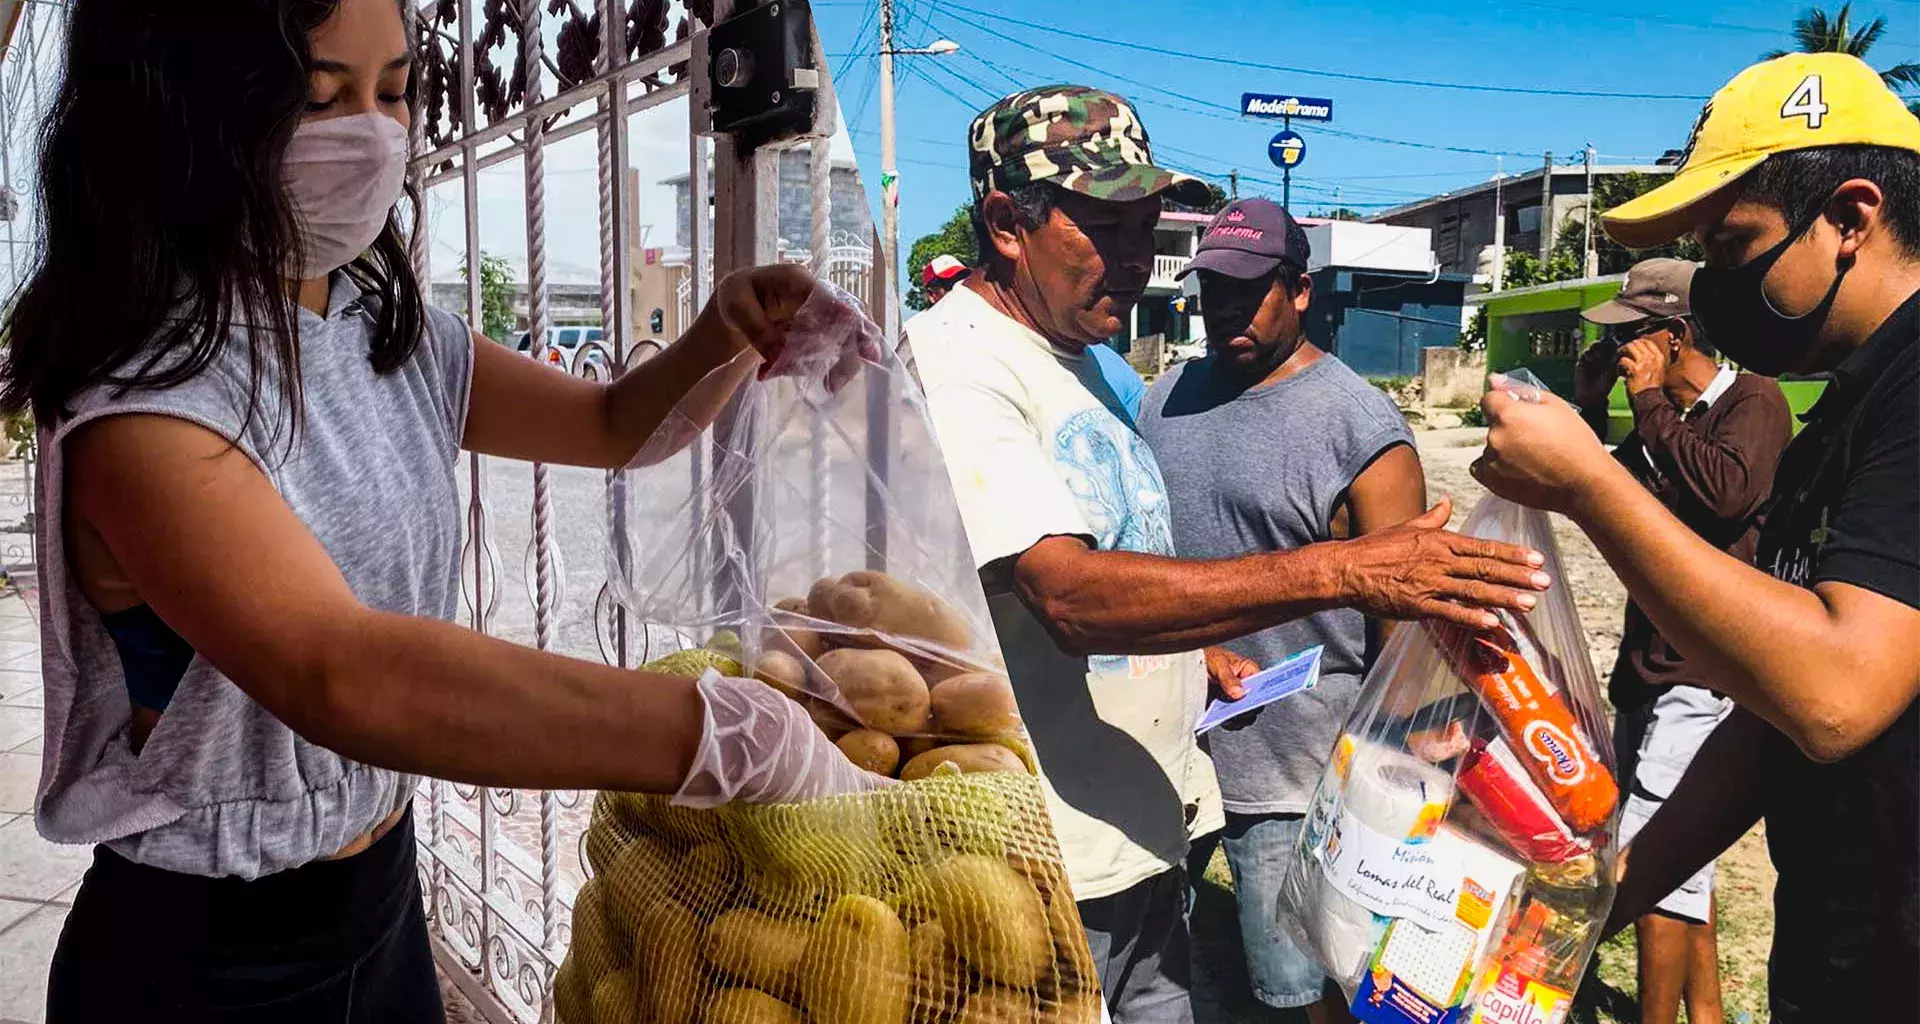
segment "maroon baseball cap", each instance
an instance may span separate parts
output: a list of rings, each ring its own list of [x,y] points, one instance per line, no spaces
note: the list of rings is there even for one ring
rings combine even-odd
[[[1238,279],[1256,279],[1272,273],[1283,263],[1291,265],[1296,272],[1305,271],[1309,257],[1309,244],[1303,230],[1284,208],[1269,199],[1253,198],[1231,202],[1217,214],[1202,236],[1196,255],[1176,277],[1182,277],[1196,270],[1207,270]]]

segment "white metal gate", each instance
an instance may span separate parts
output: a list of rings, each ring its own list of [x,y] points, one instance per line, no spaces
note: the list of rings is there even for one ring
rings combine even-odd
[[[550,257],[548,154],[554,147],[590,133],[597,147],[598,271],[604,342],[586,342],[557,361],[572,372],[600,378],[636,364],[658,348],[635,340],[629,166],[687,169],[691,204],[688,275],[674,297],[685,325],[710,293],[716,273],[781,259],[800,261],[869,301],[893,338],[898,316],[876,240],[831,233],[828,141],[810,140],[811,234],[806,250],[781,250],[775,154],[768,146],[739,150],[729,136],[703,137],[707,28],[735,12],[782,0],[404,0],[418,44],[423,100],[415,128],[414,178],[431,200],[411,235],[414,261],[424,288],[433,280],[434,199],[457,191],[458,261],[466,270],[464,310],[470,324],[483,324],[481,173],[519,167],[524,179],[527,306],[533,358],[546,358]],[[495,789],[423,780],[416,803],[422,876],[436,956],[449,976],[487,1017],[502,1024],[532,1024],[545,1018],[552,976],[570,941],[570,902],[586,874],[580,848],[589,794]],[[629,667],[681,645],[681,637],[629,620],[604,584],[604,554],[624,526],[607,520],[608,490],[622,486],[619,475],[471,457],[466,466],[467,527],[462,559],[464,614],[472,628],[546,649]],[[33,135],[58,74],[66,0],[0,0],[0,236],[6,243],[4,294],[10,295],[34,263]],[[676,103],[687,106],[686,140],[669,154],[630,152],[630,118]],[[833,104],[817,39],[813,42],[823,101],[812,134],[831,133]],[[28,557],[0,538],[0,552],[10,564]],[[711,198],[703,167],[713,163]],[[524,549],[518,565],[501,560]]]
[[[832,235],[827,139],[810,140],[811,236],[807,250],[781,251],[772,151],[737,151],[730,137],[702,138],[706,29],[735,9],[727,0],[600,0],[588,10],[584,0],[423,0],[415,13],[424,89],[416,142],[418,180],[429,190],[459,190],[468,322],[482,323],[480,172],[516,163],[524,170],[530,356],[546,359],[550,241],[546,160],[552,146],[588,132],[597,140],[600,291],[605,343],[585,342],[558,362],[587,377],[635,365],[657,349],[635,341],[628,167],[666,165],[660,153],[631,154],[630,117],[682,101],[688,109],[686,145],[669,159],[688,173],[691,213],[686,277],[675,290],[679,325],[686,325],[711,292],[716,273],[784,258],[803,262],[883,310],[893,308],[874,239]],[[416,806],[430,923],[441,965],[483,1012],[501,1023],[540,1021],[551,979],[570,940],[569,907],[587,871],[580,847],[590,803],[585,794],[487,789],[423,781]],[[462,581],[467,621],[475,629],[544,648],[628,667],[683,645],[681,637],[629,619],[606,586],[595,551],[622,550],[623,522],[603,519],[620,476],[599,473],[598,487],[582,490],[584,471],[534,465],[522,482],[520,465],[472,456],[465,477],[468,502]],[[431,218],[412,234],[421,280],[431,280]],[[519,569],[527,601],[516,621],[510,563],[520,537],[527,538]],[[712,225],[706,219],[708,160],[714,164]],[[572,573],[565,548],[577,540]]]

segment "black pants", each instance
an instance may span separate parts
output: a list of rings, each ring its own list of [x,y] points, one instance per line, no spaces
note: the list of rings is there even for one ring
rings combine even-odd
[[[57,946],[49,976],[48,1024],[96,1024],[125,1021],[209,1024],[441,1024],[445,1017],[427,937],[410,812],[396,827],[360,855],[336,861],[319,862],[252,881],[184,875],[135,864],[100,846],[83,881]]]

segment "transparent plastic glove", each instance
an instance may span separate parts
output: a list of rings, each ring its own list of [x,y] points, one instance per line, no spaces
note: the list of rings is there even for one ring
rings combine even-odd
[[[801,706],[762,683],[725,677],[710,669],[696,683],[704,703],[703,734],[694,763],[671,803],[703,809],[737,801],[747,803],[790,803],[876,790],[900,783],[857,768],[816,726]]]
[[[880,363],[883,337],[879,327],[867,316],[861,300],[827,280],[815,279],[814,287],[787,327],[783,341],[760,368],[759,378],[794,376],[810,379],[824,379],[827,394],[835,394],[857,375],[861,362]]]

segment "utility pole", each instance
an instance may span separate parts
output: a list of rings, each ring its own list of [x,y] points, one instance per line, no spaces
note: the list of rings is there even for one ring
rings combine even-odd
[[[894,49],[893,26],[894,0],[879,0],[879,85],[881,132],[881,169],[883,204],[883,246],[888,264],[888,279],[894,278],[899,264],[898,229],[898,190],[896,156],[893,63]]]
[[[1237,168],[1230,170],[1230,199],[1238,199],[1238,175]]]
[[[1553,193],[1553,163],[1551,151],[1546,151],[1543,156],[1543,169],[1541,187],[1541,213],[1539,229],[1539,257],[1543,265],[1549,259],[1553,242],[1554,228],[1552,211]]]
[[[1283,166],[1283,200],[1282,204],[1283,210],[1290,214],[1291,174],[1291,166]],[[1283,130],[1290,131],[1291,117],[1283,117]]]
[[[1503,289],[1505,256],[1505,219],[1503,187],[1504,183],[1503,158],[1496,155],[1496,163],[1493,247],[1495,256],[1492,271],[1491,290],[1497,292]]]
[[[1597,219],[1595,214],[1594,177],[1595,148],[1589,142],[1584,149],[1586,185],[1586,211],[1583,232],[1583,253],[1582,272],[1585,277],[1598,276],[1597,251],[1595,237]]]

